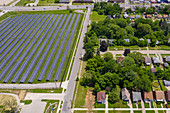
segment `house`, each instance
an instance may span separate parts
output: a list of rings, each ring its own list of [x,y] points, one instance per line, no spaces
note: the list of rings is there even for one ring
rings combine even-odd
[[[121,63],[123,61],[124,57],[121,56],[117,58],[117,63]]]
[[[130,19],[135,19],[135,16],[134,15],[130,15]]]
[[[100,39],[100,43],[104,41],[105,42],[107,43],[107,39]]]
[[[140,15],[136,15],[136,19],[139,19],[140,17]]]
[[[98,104],[102,104],[105,103],[105,92],[101,92],[103,91],[97,93],[97,102]]]
[[[159,43],[158,39],[156,42],[156,45],[160,44]]]
[[[165,56],[163,59],[163,61],[169,63],[170,61],[170,56]]]
[[[166,80],[163,80],[164,86],[170,86],[170,81]]]
[[[164,13],[163,17],[164,19],[168,19],[168,15],[165,15]]]
[[[151,19],[152,17],[152,15],[148,14],[147,13],[146,18]]]
[[[115,3],[125,3],[125,0],[108,0],[108,2]]]
[[[129,91],[125,88],[124,87],[121,91],[122,96],[122,100],[125,101],[127,101],[127,103],[130,99],[130,95]]]
[[[151,39],[147,39],[149,45],[151,43]]]
[[[138,39],[141,41],[144,41],[144,39],[142,38]]]
[[[168,102],[170,102],[170,90],[166,91],[165,92],[165,97]]]
[[[111,15],[107,15],[107,18],[110,19],[112,18]]]
[[[151,68],[151,72],[155,74],[156,72],[156,68]]]
[[[156,57],[153,56],[152,58],[153,64],[160,64],[161,62],[158,56]]]
[[[153,95],[152,91],[148,92],[144,92],[144,94],[143,92],[144,98],[145,103],[147,101],[153,101]]]
[[[150,64],[151,66],[152,61],[150,60],[152,59],[145,56],[144,59],[145,57],[145,64],[149,66]]]
[[[123,39],[128,43],[130,43],[130,39]]]
[[[109,44],[112,45],[114,40],[116,39],[108,39]]]
[[[125,18],[125,19],[129,17],[127,13],[125,13],[123,17]]]
[[[163,63],[164,67],[168,67],[170,65],[166,62]]]
[[[157,15],[156,18],[158,19],[162,19],[162,15]]]
[[[60,3],[69,3],[71,1],[67,0],[60,0]]]
[[[156,103],[157,102],[163,102],[165,99],[164,92],[162,91],[154,91],[154,95]]]
[[[137,103],[137,102],[141,101],[142,97],[141,96],[141,92],[136,92],[132,91],[132,98],[133,102]]]

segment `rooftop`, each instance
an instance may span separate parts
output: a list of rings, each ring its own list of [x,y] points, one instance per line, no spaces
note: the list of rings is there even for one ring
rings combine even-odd
[[[122,94],[122,100],[127,101],[129,101],[130,97],[130,95],[129,91],[125,88],[124,88],[121,90]]]
[[[152,91],[148,92],[144,92],[144,99],[149,100],[153,100],[153,95]]]
[[[132,91],[133,102],[137,102],[141,100],[142,99],[141,96],[141,92],[136,92]]]
[[[155,99],[158,100],[160,100],[165,99],[164,94],[164,92],[162,91],[154,91],[155,95]]]
[[[104,99],[105,101],[105,92],[98,92],[97,95],[97,101],[99,102],[103,102]]]

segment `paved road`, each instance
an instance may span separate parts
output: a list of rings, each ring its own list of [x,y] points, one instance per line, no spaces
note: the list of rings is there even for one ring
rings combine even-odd
[[[56,82],[58,83],[46,83],[32,84],[0,84],[0,89],[54,89],[59,87],[60,86],[60,82]],[[62,83],[61,88],[65,88],[66,90],[68,82],[66,81]]]
[[[45,109],[46,103],[47,102],[43,102],[40,100],[44,99],[51,100],[63,100],[64,96],[64,94],[58,93],[27,93],[26,98],[25,96],[25,100],[32,100],[32,103],[28,105],[23,105],[21,111],[21,113],[43,113]]]
[[[89,7],[87,13],[84,23],[80,39],[76,54],[72,69],[68,85],[66,92],[66,94],[64,98],[63,105],[63,107],[61,113],[71,113],[71,106],[73,98],[75,88],[77,75],[78,73],[79,65],[81,56],[83,53],[83,39],[87,30],[87,28],[89,21],[91,11],[91,7]]]
[[[21,0],[16,0],[18,1],[13,2],[10,6],[14,6]]]
[[[131,52],[136,51],[141,52],[143,54],[170,54],[170,51],[166,50],[148,50],[150,51],[146,50],[131,50]],[[111,52],[113,54],[123,54],[125,52],[123,51],[108,51],[106,52]],[[107,53],[105,52],[101,52],[101,54]]]

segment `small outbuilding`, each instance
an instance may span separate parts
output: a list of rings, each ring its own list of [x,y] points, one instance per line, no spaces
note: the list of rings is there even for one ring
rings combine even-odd
[[[100,104],[104,104],[105,102],[105,92],[101,92],[103,91],[97,93],[97,103]]]
[[[128,102],[130,99],[130,95],[129,91],[125,88],[124,87],[121,91],[122,96],[122,100]]]
[[[111,15],[107,15],[107,18],[110,19],[112,18]]]
[[[140,15],[136,15],[136,19],[139,19],[140,17]]]
[[[148,92],[144,92],[143,94],[144,96],[144,100],[145,102],[149,101],[153,101],[153,95],[152,91]]]
[[[152,57],[152,60],[154,64],[160,64],[161,62],[159,58],[160,57]]]
[[[165,56],[163,59],[164,62],[170,62],[170,56]]]
[[[163,63],[164,67],[168,67],[170,65],[166,62]]]
[[[165,96],[163,91],[154,91],[154,95],[156,103],[157,102],[161,102],[165,101]]]
[[[141,101],[142,97],[141,96],[141,92],[136,92],[132,91],[132,98],[133,102],[137,103],[137,102]]]

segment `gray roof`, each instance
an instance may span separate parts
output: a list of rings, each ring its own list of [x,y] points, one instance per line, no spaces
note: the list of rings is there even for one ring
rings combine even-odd
[[[122,100],[127,101],[129,101],[130,97],[130,95],[129,91],[125,88],[124,87],[121,91],[122,95]]]
[[[159,57],[154,57],[153,55],[152,59],[154,64],[161,63]]]
[[[170,62],[170,56],[165,56],[164,58],[166,62]]]
[[[101,43],[103,41],[107,42],[107,39],[100,39]]]
[[[116,40],[114,39],[108,39],[109,44],[113,44],[113,40]]]
[[[125,13],[124,16],[124,18],[128,18],[128,14]]]
[[[159,41],[157,39],[156,44],[159,44]]]
[[[164,85],[166,86],[170,86],[170,81],[164,80],[163,81]]]
[[[124,39],[128,44],[130,41],[130,39]]]
[[[136,92],[132,91],[133,102],[137,102],[141,100],[141,92]]]
[[[142,38],[138,39],[141,41],[142,39],[144,42],[144,39]]]
[[[147,39],[148,43],[151,43],[151,39]]]
[[[136,19],[140,18],[140,15],[136,15]]]
[[[162,64],[166,67],[170,66],[169,65],[169,64],[165,62]]]
[[[69,3],[69,0],[60,0],[61,3]]]
[[[145,56],[145,62],[146,64],[150,63],[151,64],[152,63],[151,58],[149,58]]]
[[[111,18],[111,15],[107,15],[107,18]]]

